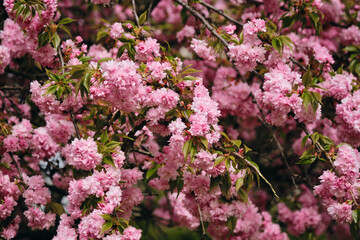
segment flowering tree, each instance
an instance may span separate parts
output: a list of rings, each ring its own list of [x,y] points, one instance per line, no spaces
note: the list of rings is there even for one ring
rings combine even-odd
[[[0,236],[4,239],[103,239],[107,240],[166,239],[341,239],[360,238],[359,184],[360,180],[360,155],[357,149],[360,145],[360,28],[360,6],[353,0],[227,0],[215,1],[183,0],[117,1],[103,0],[81,1],[31,0],[5,0],[1,8],[0,57],[1,90],[0,95]]]

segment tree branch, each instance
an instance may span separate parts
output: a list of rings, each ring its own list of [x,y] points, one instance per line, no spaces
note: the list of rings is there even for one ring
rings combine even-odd
[[[71,109],[70,114],[76,133],[77,137],[80,141],[81,137],[80,132],[76,122],[76,119],[75,119],[73,111]],[[61,65],[62,69],[62,73],[64,74],[65,72],[64,67],[65,65],[62,53],[60,47],[60,45],[57,49]]]
[[[139,24],[139,19],[136,11],[136,7],[135,0],[132,0],[132,8],[136,23],[138,27],[140,27]]]
[[[232,22],[238,26],[242,28],[243,26],[243,24],[242,24],[238,21],[230,16],[226,14],[225,14],[223,10],[220,10],[209,4],[205,2],[201,1],[200,0],[200,4],[213,11],[217,13],[225,18],[231,22]]]
[[[20,168],[16,162],[13,156],[12,152],[9,152],[9,154],[11,158],[12,162],[15,166],[19,174],[19,178],[21,179],[24,184],[25,182],[22,176],[22,172]]]
[[[199,19],[212,34],[213,35],[221,41],[226,48],[229,48],[229,45],[227,41],[219,35],[216,31],[205,18],[205,17],[189,5],[181,0],[173,0],[176,2],[181,5],[181,6],[187,10],[195,17]]]
[[[289,57],[290,60],[304,71],[306,72],[307,70],[308,69],[304,66],[302,64],[292,57]]]

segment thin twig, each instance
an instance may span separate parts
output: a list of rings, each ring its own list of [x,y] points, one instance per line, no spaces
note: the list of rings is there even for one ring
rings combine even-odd
[[[151,157],[152,159],[154,156],[151,152],[140,149],[134,149],[134,153],[135,152]]]
[[[263,175],[260,171],[257,166],[256,166],[245,157],[242,155],[234,151],[233,152],[229,152],[229,151],[222,147],[215,147],[215,149],[217,149],[223,152],[228,152],[235,157],[237,157],[244,161],[246,164],[247,165],[251,167],[264,181],[268,184],[272,191],[274,195],[278,198],[279,198],[276,192],[271,184]]]
[[[165,195],[167,203],[167,207],[170,214],[170,224],[171,228],[174,224],[173,222],[174,218],[174,214],[173,209],[171,205],[170,198],[169,200],[168,192],[165,192]]]
[[[40,74],[42,73],[38,74],[33,73],[35,74],[28,73],[14,69],[10,68],[6,68],[5,71],[6,73],[10,73],[16,75],[24,77],[28,79],[34,80],[40,78],[45,78],[47,77],[46,73]]]
[[[317,149],[318,154],[319,153],[323,152],[324,153],[326,158],[330,163],[336,174],[339,176],[341,175],[336,169],[332,158],[325,150],[322,145],[318,142],[316,142],[315,145]],[[295,120],[298,126],[300,126],[305,133],[307,135],[311,135],[310,131],[307,128],[304,123],[300,123],[297,118]],[[352,196],[353,200],[358,207],[358,204],[355,198],[354,194],[350,189],[350,192]],[[310,139],[314,145],[314,142],[312,138],[310,136]],[[348,182],[351,184],[349,181]]]
[[[198,202],[197,201],[198,210],[200,218],[200,222],[202,227],[203,235],[207,234],[206,233],[206,232],[202,216],[202,213]]]
[[[227,48],[229,51],[229,44],[224,38],[220,36],[217,32],[206,19],[203,15],[193,8],[188,4],[180,0],[173,0],[182,6],[190,12],[194,17],[198,18],[211,33],[214,36],[221,41],[225,48]],[[244,80],[244,79],[239,71],[234,64],[234,62],[230,60],[230,59],[227,53],[226,55],[229,61],[233,64],[234,68],[237,72],[241,79]],[[254,70],[249,71],[254,74],[256,76],[261,80],[264,81],[264,77],[256,71]]]
[[[205,17],[189,5],[186,3],[180,0],[173,0],[178,3],[186,9],[194,16],[202,21],[202,22],[205,26],[214,36],[220,40],[227,49],[229,49],[229,45],[227,41],[219,35],[216,31],[205,18]],[[254,103],[255,103],[263,117],[264,117],[260,108],[257,103],[256,99],[253,93],[251,92],[250,91],[250,95],[252,98]],[[256,71],[254,69],[250,72],[257,76],[260,80],[264,81],[264,77]],[[244,158],[245,161],[250,165],[255,168],[255,171],[260,175],[262,175],[259,170]],[[280,152],[281,152],[285,162],[288,164],[284,153],[282,149],[283,148],[279,148]],[[292,178],[293,176],[292,172],[290,168],[291,167],[289,167]],[[234,67],[240,75],[241,76],[235,65]],[[233,65],[234,65],[234,61],[231,61]],[[277,197],[275,190],[274,193]],[[295,183],[295,181],[293,178],[293,182]],[[278,141],[276,138],[274,140]],[[227,56],[229,59],[228,55]]]
[[[149,4],[148,13],[147,12],[148,17],[147,15],[148,20],[146,21],[148,21],[148,25],[151,26],[151,13],[153,8],[154,0],[151,0]]]
[[[223,10],[220,10],[209,4],[203,1],[200,1],[199,3],[209,9],[217,13],[225,18],[231,22],[232,22],[238,26],[242,28],[243,26],[243,24],[242,24],[238,21],[230,16],[226,14],[225,14]]]
[[[138,27],[140,27],[139,24],[139,19],[136,11],[136,7],[135,0],[132,0],[132,8],[136,23]]]
[[[76,122],[76,120],[72,111],[71,110],[70,115],[72,120],[76,133],[77,138],[80,140],[81,138],[80,132]]]
[[[280,152],[282,158],[289,172],[293,183],[296,189],[298,186],[296,183],[295,179],[295,175],[291,169],[284,151],[279,141],[270,125],[266,123],[263,113],[259,107],[258,107],[260,112],[262,116],[262,119],[260,116],[259,119],[268,130],[271,134],[273,139],[275,140],[277,147]]]
[[[289,57],[289,58],[292,62],[298,66],[304,71],[306,72],[307,70],[308,69],[304,66],[302,64],[292,57]]]
[[[65,67],[65,65],[63,57],[60,46],[57,48],[57,49],[61,65],[63,75],[65,72],[64,65]]]
[[[73,111],[71,109],[70,114],[76,133],[77,137],[80,141],[81,137],[80,132],[76,122],[76,119],[75,119]],[[60,47],[60,45],[57,50],[58,52],[59,57],[61,65],[63,75],[65,72],[64,65],[65,67],[65,65],[62,53]]]
[[[181,5],[181,6],[187,10],[195,17],[199,19],[212,34],[213,35],[220,40],[227,49],[229,49],[229,45],[227,41],[219,35],[216,31],[210,24],[202,14],[201,14],[193,8],[188,4],[180,0],[173,0],[176,2]]]
[[[1,85],[0,90],[5,91],[21,91],[25,89],[28,89],[28,87],[24,86],[2,86]]]
[[[23,180],[22,172],[20,168],[16,162],[13,156],[12,152],[9,152],[9,154],[12,160],[12,162],[15,166],[19,174],[19,176],[23,183],[25,183],[24,178]]]

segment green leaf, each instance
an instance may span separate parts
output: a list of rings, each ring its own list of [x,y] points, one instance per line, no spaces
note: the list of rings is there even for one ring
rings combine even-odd
[[[282,18],[282,28],[284,28],[291,27],[295,22],[295,18],[292,16],[284,16],[286,17]]]
[[[127,46],[123,45],[119,47],[117,54],[117,58],[120,58],[123,54],[126,48],[126,47]]]
[[[52,39],[52,43],[54,48],[57,49],[60,44],[61,40],[58,34],[56,33]]]
[[[54,93],[57,89],[58,86],[56,85],[53,85],[49,86],[43,95],[48,95]]]
[[[11,170],[11,168],[9,164],[5,162],[0,162],[0,168],[4,168],[8,170]]]
[[[242,143],[242,141],[240,140],[231,140],[231,143],[239,148],[240,148],[240,147]]]
[[[83,77],[86,72],[86,70],[84,69],[76,71],[70,76],[70,79],[79,79]]]
[[[140,26],[143,25],[143,22],[144,24],[147,18],[147,11],[149,10],[147,10],[139,16],[139,24]]]
[[[284,44],[290,48],[292,51],[294,44],[291,39],[287,36],[281,36],[281,40],[282,39]]]
[[[115,167],[112,157],[108,155],[109,156],[104,156],[103,159],[103,163],[106,164],[110,165]]]
[[[186,9],[184,8],[183,7],[180,13],[181,19],[183,24],[185,24],[186,23],[189,16]]]
[[[245,150],[245,154],[249,152],[250,151],[251,151],[253,150],[244,144],[243,146]]]
[[[357,52],[357,50],[358,50],[356,46],[348,46],[344,48],[343,51],[350,52]]]
[[[277,31],[277,27],[272,21],[268,20],[267,19],[266,24],[267,29],[273,32],[276,32]]]
[[[303,92],[301,96],[301,97],[303,101],[304,108],[307,110],[309,105],[311,104],[311,98],[308,92]]]
[[[222,132],[220,132],[221,135],[225,137],[229,142],[230,140],[226,133]]]
[[[61,25],[58,26],[58,27],[68,34],[71,38],[72,36],[70,29],[66,26],[62,25]]]
[[[89,92],[90,87],[91,83],[91,79],[92,75],[90,72],[88,72],[84,75],[84,79],[83,83],[85,88],[86,88],[87,92]]]
[[[183,77],[183,81],[193,81],[199,79],[197,77],[191,76],[188,75],[188,76]]]
[[[184,159],[186,160],[190,151],[190,150],[192,147],[192,139],[191,139],[187,141],[186,141],[183,147],[183,151]]]
[[[67,17],[59,21],[59,24],[69,24],[69,23],[77,21],[78,20],[75,20]]]
[[[238,178],[235,183],[235,190],[238,191],[239,191],[239,190],[244,184],[244,178]]]
[[[101,230],[100,234],[101,234],[112,228],[113,224],[113,222],[105,222],[102,227]]]
[[[48,44],[50,41],[49,35],[48,32],[44,32],[38,35],[38,45],[37,49],[39,49],[44,46]]]
[[[234,232],[236,225],[237,220],[236,217],[232,216],[230,217],[229,217],[227,221],[227,225],[232,235],[233,231]]]
[[[309,135],[305,135],[307,136],[304,136],[301,142],[301,147],[304,147],[305,146],[308,139],[309,139]]]
[[[109,214],[104,214],[100,216],[105,220],[110,222],[114,220],[113,219]]]
[[[225,174],[221,176],[221,182],[219,186],[220,186],[221,191],[225,197],[229,197],[229,194],[231,186],[231,179],[229,173],[228,174],[227,170]]]
[[[108,150],[112,150],[119,146],[120,144],[120,142],[112,141],[109,142],[104,145],[106,146]]]
[[[221,176],[216,176],[218,177],[211,178],[210,185],[210,190],[214,188],[216,186],[218,186],[221,181]]]
[[[309,66],[308,69],[304,74],[302,78],[302,82],[306,89],[310,84],[312,79],[311,76],[311,71]]]
[[[216,158],[215,161],[214,166],[216,166],[223,162],[225,159],[225,157],[224,156],[220,156]]]
[[[206,137],[200,137],[201,142],[204,146],[207,150],[208,148],[208,141]]]
[[[203,72],[200,70],[195,69],[191,68],[187,68],[189,69],[184,70],[181,72],[183,76],[184,75],[194,73]]]
[[[355,73],[360,76],[360,63],[357,63],[354,70],[355,70]]]
[[[299,159],[301,160],[296,163],[296,164],[300,164],[305,165],[312,164],[316,159],[316,158],[312,153],[310,150],[306,150]]]
[[[109,138],[107,130],[106,130],[101,134],[100,139],[100,140],[103,144],[106,143],[109,139]]]
[[[156,163],[153,163],[152,169],[151,167],[146,173],[146,178],[144,179],[148,180],[152,178],[157,172],[157,170],[162,166]]]
[[[90,61],[93,57],[87,56],[83,56],[79,58],[79,61],[83,62],[81,63],[86,63]]]
[[[281,54],[282,54],[282,49],[283,51],[284,46],[281,40],[281,38],[278,38],[276,37],[272,39],[272,45],[274,48],[275,49]]]
[[[312,96],[313,95],[314,98],[318,103],[322,104],[322,95],[321,97],[320,93],[316,92],[310,92]]]
[[[310,18],[313,23],[315,27],[316,29],[319,21],[319,17],[316,13],[312,12],[309,12],[309,14]]]
[[[50,211],[58,215],[59,216],[66,212],[65,211],[62,205],[58,203],[54,202],[50,201],[52,202],[47,203],[46,207],[50,209]]]
[[[98,64],[103,62],[113,60],[112,58],[106,57],[105,58],[101,58],[98,62]]]
[[[96,42],[99,42],[101,39],[106,37],[107,35],[108,37],[108,32],[106,31],[100,31],[97,33]]]
[[[276,197],[279,198],[271,183],[266,179],[260,171],[258,165],[254,162],[248,159],[247,158],[247,163],[250,163],[250,166],[255,169],[256,174],[258,174],[268,185],[269,186]]]
[[[296,164],[301,165],[309,165],[313,163],[316,159],[316,157],[314,156],[305,156],[307,157],[302,157],[304,158],[300,159],[300,161],[296,162]]]

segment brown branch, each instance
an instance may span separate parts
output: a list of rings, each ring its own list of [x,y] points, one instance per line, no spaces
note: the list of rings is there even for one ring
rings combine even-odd
[[[81,135],[79,129],[77,125],[76,120],[72,111],[71,110],[70,115],[72,120],[76,133],[76,135],[79,140],[81,139]]]
[[[134,149],[134,153],[135,152],[151,157],[152,158],[155,156],[149,151],[148,151],[140,149]]]
[[[180,0],[173,0],[178,3],[186,9],[194,16],[202,21],[202,22],[205,26],[214,36],[220,40],[227,49],[229,49],[229,45],[225,39],[220,36],[205,18],[205,17],[193,8],[186,3],[185,3]],[[283,159],[284,159],[285,164],[289,171],[291,175],[292,180],[295,186],[297,186],[294,177],[294,175],[288,163],[287,159],[283,150],[278,140],[272,130],[270,126],[265,122],[265,118],[260,107],[258,105],[255,97],[253,93],[251,91],[250,93],[251,98],[252,97],[253,101],[259,110],[264,121],[263,122],[268,129],[269,129],[273,136],[276,142]],[[261,80],[264,81],[264,77],[259,73],[255,70],[250,71]],[[216,9],[210,5],[199,2],[202,4],[207,7],[212,7],[212,10]],[[234,67],[240,76],[241,76],[242,80],[244,80],[239,72],[235,66]],[[256,168],[257,174],[262,174],[257,170]],[[234,65],[234,61],[231,61],[233,65]],[[252,166],[252,164],[248,162],[251,166]],[[245,161],[247,161],[246,158]],[[228,55],[227,56],[229,59]]]
[[[200,1],[199,3],[209,9],[217,13],[225,18],[229,21],[233,23],[242,28],[243,26],[243,24],[242,24],[238,21],[230,16],[226,14],[225,14],[223,10],[220,10],[209,4],[203,1]]]
[[[307,70],[308,69],[304,66],[302,64],[292,57],[289,57],[290,60],[304,71],[306,72]]]
[[[318,142],[316,142],[314,143],[313,139],[310,137],[311,142],[316,146],[318,154],[319,153],[324,153],[326,158],[330,163],[335,172],[338,176],[342,176],[341,175],[336,169],[334,165],[333,159],[332,158],[325,150],[322,145]],[[299,119],[295,119],[296,122],[299,127],[304,131],[306,135],[311,135],[310,131],[307,128],[304,123],[301,123],[297,120]],[[358,207],[358,204],[356,200],[353,192],[351,190],[350,192],[354,202]],[[293,114],[292,114],[293,116],[295,115]],[[351,184],[349,181],[348,182]]]
[[[28,89],[28,87],[24,86],[2,86],[1,85],[0,90],[5,91],[23,91],[24,89]]]
[[[136,11],[136,7],[135,0],[132,0],[132,8],[136,23],[138,27],[140,27],[139,22],[139,18]]]
[[[186,3],[181,0],[173,0],[176,2],[191,13],[194,17],[198,18],[211,33],[214,36],[221,41],[221,42],[224,46],[226,48],[229,50],[229,44],[224,38],[220,36],[217,32],[206,19],[203,15]],[[249,71],[254,74],[256,76],[261,80],[264,81],[264,77],[256,71],[254,70]],[[226,54],[227,57],[230,62],[232,62],[233,65],[238,74],[239,75],[240,75],[242,80],[244,80],[237,68],[234,66],[234,62],[230,60],[229,56]]]
[[[279,141],[270,125],[266,123],[264,115],[262,111],[256,103],[256,105],[261,113],[262,119],[260,116],[259,118],[260,120],[265,126],[271,134],[273,139],[275,140],[278,150],[280,151],[281,157],[283,160],[285,164],[285,165],[289,172],[291,177],[291,179],[296,189],[299,186],[296,184],[295,175],[292,170],[290,166],[284,151]]]
[[[42,73],[36,74],[34,72],[34,74],[23,72],[25,71],[20,71],[16,69],[10,68],[9,67],[5,69],[5,72],[24,77],[28,79],[33,80],[40,78],[45,78],[47,77],[46,73],[40,74]]]
[[[219,35],[216,31],[210,24],[202,14],[201,14],[188,4],[184,2],[181,0],[173,0],[176,2],[191,13],[194,17],[198,18],[204,25],[212,34],[213,35],[220,40],[227,49],[229,49],[229,45],[227,41]]]
[[[73,111],[71,109],[70,114],[76,133],[77,137],[80,141],[81,137],[80,132],[76,122],[76,119],[75,119]],[[65,65],[62,53],[60,47],[60,45],[57,49],[61,65],[63,75],[65,72],[64,67]]]
[[[9,154],[12,160],[12,162],[15,166],[19,174],[19,176],[23,183],[25,183],[25,182],[22,176],[22,172],[20,168],[16,162],[13,156],[12,152],[9,152]]]
[[[206,232],[203,219],[201,210],[198,202],[196,202],[197,204],[199,214],[200,218],[200,222],[202,227],[203,235],[207,234],[206,233]]]

